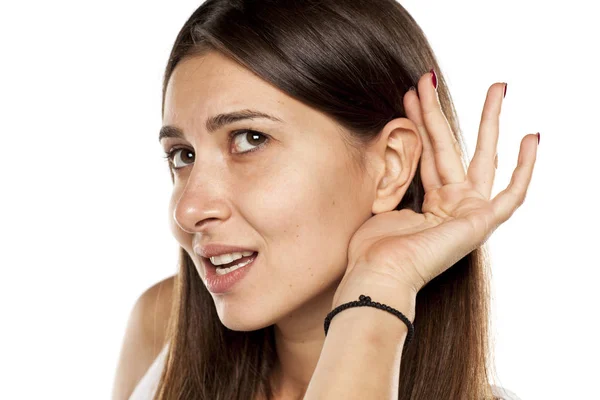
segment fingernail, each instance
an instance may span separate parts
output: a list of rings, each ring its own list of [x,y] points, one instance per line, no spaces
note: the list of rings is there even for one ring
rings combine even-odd
[[[540,142],[540,134],[538,131],[537,135],[538,139],[538,146]]]
[[[408,89],[411,91],[416,91],[416,87],[414,86],[412,86]]]
[[[432,72],[432,82],[435,89],[437,90],[437,77],[435,72],[433,68],[430,71],[431,74]]]
[[[507,83],[505,83],[504,94],[504,99],[506,97],[507,85]]]

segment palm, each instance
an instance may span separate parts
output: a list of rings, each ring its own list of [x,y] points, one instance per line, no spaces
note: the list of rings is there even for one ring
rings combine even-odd
[[[490,231],[494,220],[493,207],[492,203],[485,195],[481,193],[469,182],[454,184],[448,184],[439,188],[426,193],[422,209],[423,213],[431,220],[436,220],[440,222],[448,221],[458,219],[464,219],[470,222],[471,231],[457,232],[475,238],[483,239],[486,233]]]
[[[430,74],[425,74],[419,81],[420,100],[414,92],[408,91],[404,100],[408,118],[414,122],[421,134],[423,149],[421,160],[421,178],[426,192],[421,214],[410,210],[391,211],[373,216],[360,227],[351,240],[349,248],[349,266],[346,274],[360,274],[361,278],[392,279],[418,292],[425,284],[484,242],[499,225],[508,219],[523,202],[532,175],[537,149],[538,136],[529,134],[522,140],[518,163],[509,186],[495,197],[490,199],[495,173],[495,160],[498,135],[498,123],[504,88],[504,84],[495,84],[491,86],[484,106],[475,155],[467,171],[463,166],[455,138],[440,108],[437,93],[430,83]]]

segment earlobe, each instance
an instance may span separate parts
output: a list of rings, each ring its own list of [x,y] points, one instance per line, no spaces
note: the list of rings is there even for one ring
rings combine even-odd
[[[416,172],[420,158],[422,147],[421,139],[415,124],[405,118],[398,118],[388,123],[382,132],[381,141],[381,147],[378,154],[382,154],[381,170],[379,171],[375,197],[372,208],[372,213],[377,214],[394,210],[401,201],[412,181]]]

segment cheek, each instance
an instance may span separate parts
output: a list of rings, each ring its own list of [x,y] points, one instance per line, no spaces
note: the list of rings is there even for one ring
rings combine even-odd
[[[246,187],[244,199],[239,204],[246,210],[244,217],[264,239],[272,263],[288,271],[292,280],[318,278],[328,279],[344,270],[347,262],[347,247],[355,225],[352,214],[357,212],[359,206],[353,203],[356,196],[348,189],[351,185],[344,167],[315,164],[314,170],[308,167],[280,169],[275,175],[270,174],[268,184],[258,184]]]
[[[323,218],[321,214],[329,202],[325,198],[324,183],[315,178],[315,174],[307,168],[294,168],[287,166],[271,173],[263,175],[264,179],[248,181],[246,185],[240,192],[244,193],[244,197],[239,199],[238,205],[245,210],[245,216],[259,232],[272,236],[267,239],[276,239],[282,235],[286,237],[303,237],[306,231],[311,231],[315,234]]]

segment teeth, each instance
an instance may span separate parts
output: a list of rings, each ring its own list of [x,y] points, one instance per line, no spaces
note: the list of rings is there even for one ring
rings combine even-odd
[[[210,257],[210,259],[213,265],[220,265],[229,263],[238,259],[252,255],[254,252],[250,251],[246,251],[244,252],[240,252],[230,253],[218,256]]]
[[[233,271],[241,268],[247,265],[254,260],[252,259],[248,260],[244,261],[246,262],[241,262],[231,267],[225,268],[217,268],[216,270],[216,274],[219,275],[224,275]]]

